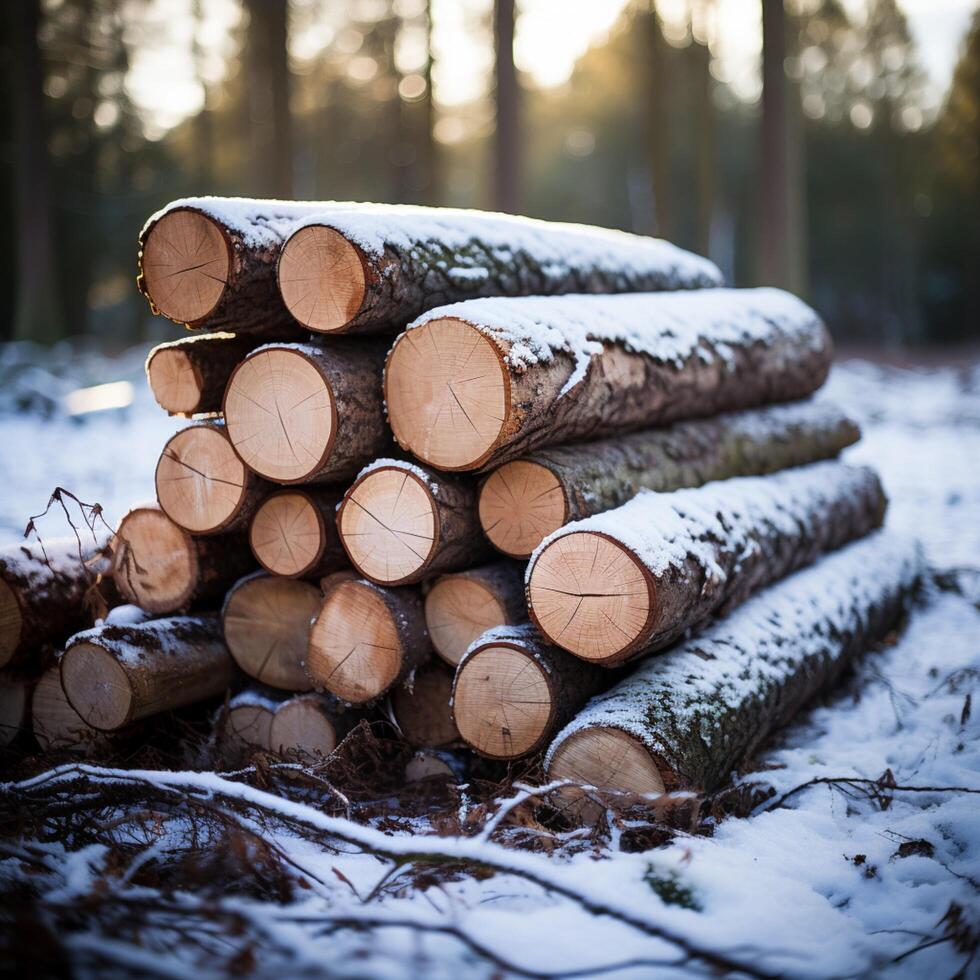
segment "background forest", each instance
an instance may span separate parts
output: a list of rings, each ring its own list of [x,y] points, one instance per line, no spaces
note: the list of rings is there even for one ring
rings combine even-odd
[[[155,337],[158,332],[133,284],[136,234],[148,214],[177,196],[200,193],[424,203],[500,209],[660,235],[712,257],[735,285],[778,284],[799,292],[820,310],[841,342],[895,347],[976,339],[980,320],[980,12],[974,12],[947,92],[930,92],[906,18],[896,0],[741,0],[748,22],[761,20],[762,47],[741,74],[733,69],[715,0],[611,0],[603,4],[459,0],[16,0],[3,5],[0,117],[1,219],[14,233],[16,261],[0,264],[0,338],[48,341],[87,333],[108,348]],[[549,47],[522,48],[522,24],[549,17],[556,36],[601,6],[610,19],[559,82],[545,85],[529,67],[547,70]],[[447,71],[447,51],[468,70]]]

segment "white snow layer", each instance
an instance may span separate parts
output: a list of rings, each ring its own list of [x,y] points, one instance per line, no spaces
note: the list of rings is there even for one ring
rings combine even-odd
[[[188,646],[187,630],[193,631],[193,645],[223,643],[223,631],[220,618],[213,615],[200,616],[174,616],[134,623],[118,624],[108,622],[77,633],[66,641],[65,650],[80,643],[89,642],[104,648],[122,664],[135,666],[145,661],[152,662],[162,655],[185,655]]]

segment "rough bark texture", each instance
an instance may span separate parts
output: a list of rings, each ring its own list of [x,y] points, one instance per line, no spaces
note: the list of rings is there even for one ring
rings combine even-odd
[[[97,559],[100,549],[93,544],[80,547],[75,537],[46,542],[43,547],[37,543],[18,545],[0,551],[0,667],[22,664],[39,656],[41,649],[48,644],[59,645],[71,634],[92,625],[96,612],[87,600],[89,590],[99,579],[99,567],[84,564]]]
[[[225,644],[220,619],[216,616],[178,616],[130,626],[104,625],[73,636],[61,660],[62,685],[71,705],[88,724],[101,730],[114,730],[139,719],[198,702],[220,694],[237,681],[240,676]],[[111,669],[110,661],[119,669]]]
[[[786,482],[775,483],[780,475],[739,480],[745,493],[741,502],[732,496],[735,481],[710,485],[717,490],[709,494],[698,490],[680,491],[657,500],[651,494],[635,498],[636,505],[661,502],[677,514],[686,530],[683,556],[666,557],[673,540],[665,538],[641,555],[637,553],[635,534],[646,530],[633,522],[648,519],[663,526],[663,512],[644,511],[643,506],[606,512],[611,519],[590,530],[590,520],[574,525],[574,530],[609,538],[629,552],[647,580],[650,598],[648,620],[636,638],[601,660],[608,667],[664,648],[690,628],[735,607],[763,587],[816,561],[820,556],[864,536],[882,524],[888,503],[877,474],[869,468],[854,469],[833,462],[785,473]],[[549,549],[563,540],[557,536],[535,553],[528,570],[528,606],[531,619],[548,638],[535,607],[536,568]],[[766,495],[765,506],[744,508],[743,501],[755,494]],[[699,507],[713,508],[711,525],[700,524]],[[622,530],[616,530],[615,517],[622,510]],[[557,637],[548,637],[561,646],[567,645]]]
[[[31,695],[35,679],[31,677],[8,674],[0,674],[0,748],[8,746],[29,723],[30,713]]]
[[[703,634],[660,657],[647,660],[633,674],[591,702],[555,740],[545,760],[550,779],[560,776],[561,746],[572,738],[587,738],[589,733],[612,728],[624,733],[648,750],[659,771],[666,790],[712,791],[725,781],[732,769],[749,759],[772,732],[788,723],[808,701],[831,688],[854,657],[864,652],[896,625],[923,569],[921,554],[913,544],[882,532],[823,559],[819,564],[773,586]],[[632,787],[609,783],[606,788],[628,790]]]
[[[450,704],[453,681],[453,671],[439,661],[433,661],[418,668],[407,680],[392,691],[390,697],[391,713],[405,740],[414,747],[439,748],[459,742],[459,734],[452,719]]]

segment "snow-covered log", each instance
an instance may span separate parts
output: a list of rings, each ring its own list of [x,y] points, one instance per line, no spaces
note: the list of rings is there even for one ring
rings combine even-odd
[[[358,205],[302,219],[283,248],[278,271],[279,286],[285,304],[299,323],[316,332],[388,331],[435,306],[483,296],[512,296],[692,289],[721,285],[722,275],[712,263],[660,240],[593,227],[549,222],[487,212],[386,205]]]
[[[413,463],[382,457],[366,467],[346,493],[337,513],[337,530],[351,563],[365,577],[382,585],[400,585],[420,582],[437,574],[472,565],[490,554],[490,549],[481,532],[477,512],[477,490],[472,483],[428,470]]]
[[[165,444],[155,471],[155,483],[157,499],[165,514],[179,526],[193,534],[208,534],[238,530],[246,526],[259,503],[271,489],[269,484],[247,468],[232,448],[224,422],[215,420],[195,423],[179,431]]]
[[[249,541],[254,555],[263,568],[275,575],[298,578],[318,578],[348,566],[348,560],[336,531],[336,508],[343,496],[342,491],[332,488],[301,488],[297,487],[273,492],[261,502],[252,519],[249,530]]]
[[[313,687],[305,669],[310,624],[318,609],[322,598],[319,588],[308,582],[255,572],[239,580],[229,589],[222,611],[224,635],[230,652],[240,668],[251,677],[274,688],[292,691],[305,691]]]
[[[802,398],[817,390],[828,374],[832,355],[830,337],[816,313],[797,298],[775,289],[715,289],[666,294],[481,299],[435,309],[413,322],[396,341],[387,359],[385,395],[390,422],[398,443],[426,463],[447,470],[487,469],[547,445],[592,439],[681,420]]]
[[[755,591],[880,526],[887,502],[875,472],[828,461],[764,476],[733,479],[664,494],[644,491],[624,506],[568,525],[546,539],[533,555],[526,574],[529,615],[547,639],[579,657],[611,666],[662,648],[702,621],[743,601]]]
[[[106,736],[88,725],[68,701],[61,684],[60,666],[56,664],[42,674],[34,688],[31,698],[31,724],[35,738],[43,751],[71,748],[83,750],[97,747],[105,742]]]
[[[453,682],[453,672],[449,667],[436,659],[417,668],[406,680],[391,691],[390,698],[391,714],[405,740],[414,747],[438,748],[459,742],[459,734],[453,721],[450,705]]]
[[[414,588],[387,588],[363,579],[342,579],[327,591],[311,628],[306,668],[314,686],[328,691],[345,703],[366,704],[374,701],[386,693],[431,655],[431,645],[425,623],[421,597]]]
[[[469,649],[457,668],[453,688],[453,717],[462,738],[479,754],[496,759],[518,758],[545,746],[556,731],[582,707],[590,697],[614,680],[611,672],[569,656],[566,652],[544,643],[531,624],[510,627],[498,627],[487,631]]]
[[[269,736],[271,751],[282,754],[295,754],[306,758],[327,757],[363,715],[356,712],[342,711],[333,699],[316,693],[307,693],[294,696],[282,702],[277,708],[273,717]]]
[[[101,731],[116,730],[143,718],[208,699],[225,691],[240,677],[224,641],[220,619],[216,616],[175,616],[129,626],[103,625],[75,635],[69,640],[60,663],[62,687],[71,705],[88,725]]]
[[[129,510],[120,523],[113,547],[113,576],[117,589],[125,600],[151,613],[160,614],[178,611],[194,603],[222,598],[232,583],[255,566],[244,535],[230,534],[205,537],[192,536],[178,526],[156,505],[146,505]]]
[[[584,444],[545,448],[507,463],[492,472],[480,488],[479,513],[483,531],[498,550],[513,557],[527,559],[542,539],[566,524],[623,505],[642,489],[669,491],[721,479],[767,473],[832,457],[861,437],[859,427],[831,403],[806,401],[735,412]]]
[[[445,575],[436,580],[425,596],[425,617],[434,650],[447,663],[455,667],[471,644],[485,631],[495,626],[518,624],[528,619],[524,595],[524,567],[516,562],[499,561],[461,572]]]
[[[337,340],[328,344],[270,344],[257,349],[235,368],[227,385],[223,406],[229,437],[241,459],[260,475],[279,483],[336,482],[350,478],[390,446],[390,434],[385,423],[380,386],[385,349],[375,344]]]
[[[915,543],[881,531],[851,545],[765,590],[703,633],[662,656],[648,659],[629,677],[593,700],[553,741],[546,758],[547,776],[635,794],[656,794],[674,790],[713,791],[735,767],[748,760],[774,730],[788,723],[810,699],[830,688],[853,658],[866,650],[895,626],[923,568],[921,554]],[[572,801],[580,794],[567,790]]]

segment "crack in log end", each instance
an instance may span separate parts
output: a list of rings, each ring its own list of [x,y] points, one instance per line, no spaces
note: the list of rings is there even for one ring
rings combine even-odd
[[[178,209],[164,215],[148,231],[142,250],[141,265],[144,286],[151,304],[165,316],[176,322],[193,324],[207,317],[218,304],[225,290],[231,263],[229,245],[222,230],[212,219],[197,211]]]
[[[320,562],[327,544],[323,518],[307,494],[301,491],[275,493],[262,502],[252,520],[250,531],[250,544],[255,557],[266,570],[276,575],[291,577],[303,576]]]
[[[496,444],[503,430],[510,411],[509,378],[500,354],[492,342],[470,324],[454,318],[439,318],[407,332],[396,343],[389,356],[385,374],[385,390],[390,422],[398,443],[428,464],[444,470],[465,470],[477,467]]]
[[[479,518],[485,534],[497,550],[514,558],[527,559],[543,539],[566,523],[567,507],[563,489],[557,477],[546,467],[532,462],[518,460],[503,465],[492,473],[482,485],[479,496]]]
[[[489,628],[509,622],[508,617],[500,601],[485,584],[464,575],[450,576],[438,580],[425,597],[425,613],[427,625],[436,653],[450,665],[456,666],[470,645]]]

